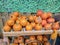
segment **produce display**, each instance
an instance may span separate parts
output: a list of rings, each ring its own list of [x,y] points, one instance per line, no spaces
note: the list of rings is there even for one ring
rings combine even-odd
[[[18,44],[23,45],[51,45],[49,41],[47,36],[45,35],[40,35],[36,36],[32,35],[30,36],[26,36],[29,38],[23,37],[25,36],[14,37],[14,39],[12,45],[20,45]]]
[[[34,15],[30,14],[32,15],[29,15],[25,16],[27,15],[22,15],[22,14],[18,12],[14,12],[10,14],[9,18],[4,24],[3,29],[5,32],[16,31],[14,32],[20,31],[24,31],[23,28],[25,28],[25,31],[31,31],[36,30],[34,31],[39,31],[44,29],[45,30],[59,30],[60,27],[59,22],[56,22],[52,15],[54,15],[50,12],[43,12],[42,10],[38,10],[36,14]]]

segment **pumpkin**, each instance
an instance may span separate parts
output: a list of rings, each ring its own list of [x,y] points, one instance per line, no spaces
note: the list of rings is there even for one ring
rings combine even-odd
[[[47,24],[47,21],[46,20],[42,20],[41,25],[42,23],[42,27],[43,26]]]
[[[33,42],[32,45],[38,45],[38,43],[37,42]]]
[[[22,45],[26,45],[24,43],[20,43]]]
[[[22,26],[26,26],[27,24],[27,20],[23,18],[20,19],[20,23]]]
[[[41,21],[42,21],[40,16],[35,18],[35,23],[41,23]]]
[[[45,42],[44,45],[51,45],[50,42]]]
[[[18,44],[18,39],[16,37],[14,40],[15,45],[16,44]]]
[[[16,20],[16,23],[20,24],[20,20]]]
[[[24,38],[21,36],[18,37],[19,40],[23,40]]]
[[[32,37],[31,35],[29,39],[33,41],[34,39],[35,41],[35,36],[32,35]]]
[[[11,29],[11,27],[7,25],[6,24],[3,28],[3,29],[5,32],[9,32]]]
[[[15,43],[14,43],[11,45],[19,45]]]
[[[24,15],[22,15],[21,18],[25,19],[28,18]]]
[[[53,22],[52,29],[54,30],[58,30],[60,26],[59,27],[59,22],[55,22],[54,24]]]
[[[52,24],[47,24],[43,27],[47,30],[51,30],[52,26]]]
[[[42,14],[44,15],[41,15],[41,18],[44,20],[48,18],[46,11],[45,13]]]
[[[32,31],[32,25],[30,24],[29,23],[26,27],[26,31]]]
[[[14,20],[10,19],[7,21],[7,23],[9,26],[13,26],[14,24]]]
[[[43,12],[42,10],[38,10],[36,15],[39,16],[40,16],[44,13]]]
[[[55,19],[53,18],[48,18],[47,21],[49,23],[54,23],[55,21]]]
[[[34,23],[36,22],[31,22],[32,27],[34,28],[36,24]]]
[[[28,15],[28,19],[30,22],[34,21],[34,19],[32,15],[30,15],[29,17]]]
[[[27,39],[26,38],[25,43],[28,43],[29,41],[29,39]]]
[[[47,36],[43,36],[43,41],[45,42],[49,41],[48,40]]]
[[[30,24],[27,20],[27,25],[29,25]]]
[[[36,24],[35,29],[35,30],[39,30],[38,31],[42,29],[42,25],[40,24]]]
[[[24,41],[22,40],[18,40],[19,43],[22,43]]]
[[[19,16],[19,12],[13,12],[13,15],[17,17]]]
[[[35,15],[33,15],[34,20],[38,17]]]
[[[13,30],[16,31],[21,31],[22,30],[22,26],[19,24],[14,24],[13,26]]]
[[[51,12],[47,12],[48,18],[52,17],[52,13]]]
[[[10,15],[10,19],[14,20],[15,22],[18,18],[16,16],[12,15]]]
[[[37,40],[42,41],[43,40],[43,36],[42,35],[38,35],[37,38]]]

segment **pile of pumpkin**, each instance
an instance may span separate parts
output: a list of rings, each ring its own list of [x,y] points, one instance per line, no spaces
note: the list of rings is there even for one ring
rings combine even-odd
[[[50,12],[43,12],[42,10],[38,10],[36,14],[34,16],[33,14],[29,15],[25,16],[27,15],[22,15],[22,14],[18,12],[14,12],[10,14],[9,18],[5,23],[3,27],[3,30],[6,32],[12,31],[10,30],[13,29],[13,31],[22,31],[22,30],[24,27],[26,31],[32,31],[34,28],[35,31],[39,31],[43,29],[46,30],[52,30],[50,29],[54,30],[58,30],[60,28],[59,23],[60,22],[55,22],[55,20],[52,15],[54,15]]]
[[[28,38],[24,38],[23,36],[15,37],[13,41],[12,45],[19,45],[17,44],[24,45],[26,44],[31,45],[42,45],[40,44],[45,45],[51,45],[49,41],[47,36],[45,35],[40,35],[36,36],[32,35],[34,36],[28,36]]]

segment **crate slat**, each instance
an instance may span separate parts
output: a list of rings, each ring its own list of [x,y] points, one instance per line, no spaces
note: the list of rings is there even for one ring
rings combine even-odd
[[[41,31],[43,30],[39,31],[27,31],[15,32],[3,32],[3,35],[6,36],[19,36],[28,35],[35,35],[46,34],[52,34],[53,32],[53,30]],[[60,30],[58,31],[59,33],[60,31]],[[34,34],[32,34],[32,33],[33,33]]]

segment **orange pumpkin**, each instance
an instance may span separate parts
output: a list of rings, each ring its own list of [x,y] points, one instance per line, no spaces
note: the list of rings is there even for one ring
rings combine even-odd
[[[7,21],[7,23],[9,26],[13,26],[14,24],[14,20],[10,19]]]
[[[16,31],[21,31],[22,30],[22,26],[19,24],[14,24],[13,26],[13,30]]]
[[[47,12],[48,18],[52,17],[52,13],[51,12]]]
[[[42,41],[43,39],[42,35],[38,35],[37,38],[37,40]]]
[[[52,26],[53,31],[54,30],[58,30],[60,26],[59,27],[59,22],[55,22]]]
[[[43,12],[42,10],[38,10],[36,15],[39,16],[40,16],[44,13]]]
[[[36,24],[33,22],[31,22],[32,27],[34,28]]]
[[[47,21],[46,20],[42,20],[41,25],[42,23],[42,27],[43,26],[47,24]]]
[[[29,39],[27,39],[26,38],[25,43],[28,43],[29,41]]]
[[[34,21],[34,19],[32,15],[30,15],[29,17],[28,15],[28,19],[31,23],[31,21]]]
[[[40,24],[36,24],[35,29],[36,30],[41,30],[42,29],[42,25]]]
[[[43,27],[47,30],[51,30],[52,26],[52,24],[47,24]]]
[[[24,15],[22,15],[21,18],[25,19],[28,18]]]
[[[41,15],[41,18],[44,20],[48,18],[46,11],[45,13],[42,14],[44,15]]]
[[[44,45],[51,45],[50,42],[45,42]]]
[[[14,20],[15,22],[17,19],[17,17],[13,15],[10,15],[10,19]]]
[[[31,41],[35,40],[35,36],[31,35],[33,36],[30,36],[30,40],[33,40]]]
[[[27,20],[23,18],[20,19],[20,23],[22,26],[26,26],[27,24]]]
[[[11,45],[19,45],[15,43],[14,43]]]
[[[35,19],[35,23],[41,23],[42,19],[41,21],[41,17],[36,17]]]
[[[33,42],[32,45],[38,45],[38,43],[37,42]]]
[[[45,42],[49,41],[48,40],[47,36],[43,36],[43,41]]]
[[[53,18],[48,18],[47,21],[49,23],[54,23],[55,21],[55,19]]]
[[[11,29],[11,27],[7,25],[6,24],[3,28],[3,29],[5,32],[9,32]]]
[[[16,20],[16,23],[20,24],[20,20]]]
[[[18,38],[14,39],[14,43],[17,44],[18,44],[18,39],[16,39]]]
[[[13,15],[17,17],[19,16],[19,12],[13,12]]]
[[[32,31],[32,25],[30,24],[29,23],[26,27],[27,32],[28,31]]]

